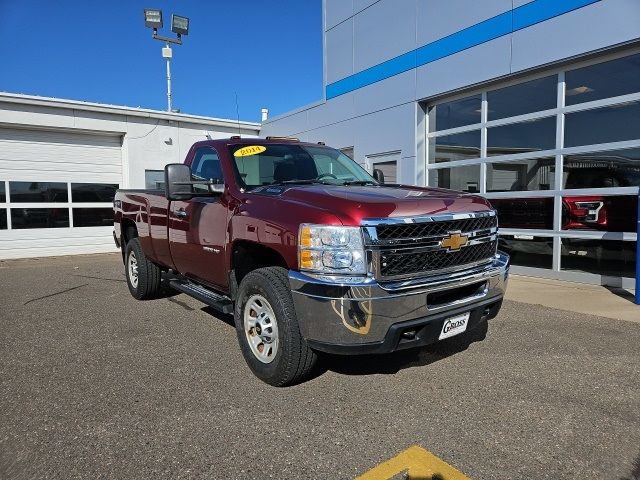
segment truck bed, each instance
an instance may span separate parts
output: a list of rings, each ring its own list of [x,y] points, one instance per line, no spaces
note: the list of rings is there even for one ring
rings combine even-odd
[[[135,227],[144,250],[151,260],[168,268],[173,268],[169,247],[168,230],[168,218],[169,202],[166,198],[163,190],[126,189],[118,189],[114,199],[114,230],[117,242],[122,243],[128,228]]]

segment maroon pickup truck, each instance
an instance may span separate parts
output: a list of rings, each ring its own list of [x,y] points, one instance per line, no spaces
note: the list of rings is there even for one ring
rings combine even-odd
[[[372,176],[342,152],[328,147],[284,138],[248,139],[236,137],[195,143],[183,163],[165,166],[165,190],[119,190],[114,199],[115,219],[114,239],[122,251],[129,291],[139,300],[160,296],[162,278],[173,289],[188,294],[224,313],[233,314],[242,352],[251,370],[265,382],[280,386],[297,382],[312,370],[319,351],[342,354],[381,353],[430,344],[469,331],[499,313],[509,270],[509,256],[497,251],[497,215],[488,202],[480,196],[439,189],[385,184],[380,171]]]

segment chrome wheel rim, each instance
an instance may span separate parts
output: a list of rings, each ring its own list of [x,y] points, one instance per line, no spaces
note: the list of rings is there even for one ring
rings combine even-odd
[[[244,329],[248,345],[256,358],[263,363],[269,364],[275,359],[278,349],[279,344],[278,329],[275,315],[270,304],[263,296],[257,294],[251,296],[245,304],[243,316],[244,320]]]
[[[134,252],[132,250],[128,257],[127,265],[129,277],[129,281],[134,289],[138,287],[138,264],[137,259]]]

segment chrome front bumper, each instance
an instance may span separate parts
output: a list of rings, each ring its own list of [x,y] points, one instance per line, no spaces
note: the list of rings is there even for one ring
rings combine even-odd
[[[445,319],[459,313],[471,312],[468,329],[472,328],[486,318],[492,318],[497,314],[507,285],[509,266],[509,256],[499,252],[490,264],[461,272],[423,279],[389,283],[380,283],[371,278],[353,278],[310,275],[290,270],[289,279],[301,334],[315,349],[339,353],[370,353],[391,351],[435,342]]]

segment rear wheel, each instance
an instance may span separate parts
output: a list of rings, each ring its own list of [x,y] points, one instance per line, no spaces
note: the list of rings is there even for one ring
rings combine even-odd
[[[234,317],[238,338],[243,355],[252,372],[263,381],[274,386],[284,386],[296,383],[308,376],[317,361],[317,355],[309,347],[300,333],[286,270],[280,267],[269,267],[255,270],[247,274],[240,284],[236,304]]]
[[[159,295],[161,287],[161,269],[147,258],[144,254],[138,238],[132,238],[127,244],[125,250],[125,271],[128,287],[133,297],[140,300],[150,299],[155,298]]]

